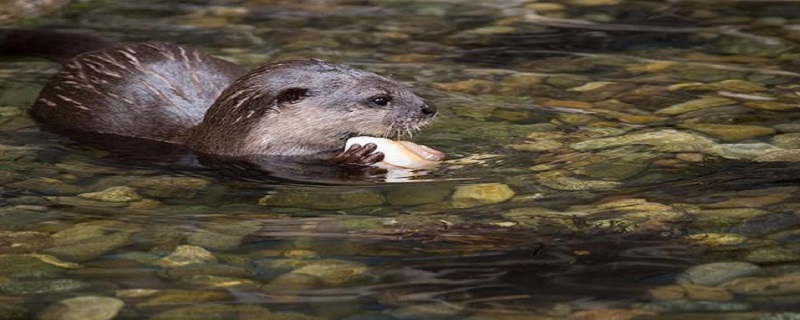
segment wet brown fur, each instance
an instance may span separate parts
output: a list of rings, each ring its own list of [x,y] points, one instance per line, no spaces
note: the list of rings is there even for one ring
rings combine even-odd
[[[56,129],[119,135],[187,145],[200,153],[236,156],[247,155],[273,155],[288,156],[321,154],[341,149],[349,136],[362,135],[394,137],[412,132],[428,122],[436,110],[399,83],[372,73],[337,64],[315,61],[286,61],[267,64],[249,72],[237,65],[182,46],[159,42],[109,46],[103,43],[78,55],[71,49],[62,70],[47,83],[31,109],[31,115],[45,125]],[[375,103],[377,97],[388,97],[389,104]]]

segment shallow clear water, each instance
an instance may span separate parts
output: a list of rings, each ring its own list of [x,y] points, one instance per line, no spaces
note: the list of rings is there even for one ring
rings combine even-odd
[[[394,172],[338,180],[270,178],[251,172],[176,166],[167,161],[126,158],[41,131],[24,112],[46,80],[59,67],[46,61],[17,57],[0,60],[0,183],[3,196],[0,209],[0,320],[79,313],[81,300],[119,319],[557,319],[691,318],[696,319],[795,319],[800,317],[800,185],[800,140],[797,47],[800,36],[800,3],[789,1],[669,1],[578,0],[562,1],[275,1],[140,1],[75,2],[57,15],[26,22],[64,30],[89,31],[117,41],[161,40],[189,45],[249,66],[280,59],[313,58],[349,64],[399,79],[438,105],[442,115],[412,139],[446,152],[451,160],[438,169],[420,173]]]

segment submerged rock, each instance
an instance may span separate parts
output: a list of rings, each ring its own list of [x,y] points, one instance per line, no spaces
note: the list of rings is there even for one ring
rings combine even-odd
[[[595,139],[585,141],[572,144],[571,147],[580,151],[589,151],[629,145],[650,145],[654,151],[669,152],[701,152],[716,145],[714,141],[708,138],[695,134],[668,129],[661,129],[661,130],[645,132],[638,132],[620,136]]]
[[[217,258],[212,253],[201,247],[190,245],[180,245],[168,256],[154,262],[152,264],[167,267],[179,267],[193,264],[212,263],[217,263]]]
[[[13,295],[28,295],[49,294],[62,293],[83,290],[91,287],[90,283],[82,281],[70,279],[43,279],[39,280],[8,280],[0,282],[0,293],[3,293]]]
[[[761,271],[760,267],[751,263],[743,262],[717,262],[694,266],[686,270],[677,277],[677,282],[684,284],[695,284],[707,286],[714,286],[733,279],[753,275]]]
[[[458,186],[452,197],[452,203],[455,208],[466,208],[503,202],[512,198],[516,194],[508,185],[497,183],[484,183],[482,184],[475,184]]]
[[[118,186],[114,187],[111,187],[101,191],[88,193],[82,193],[77,196],[81,198],[110,202],[131,202],[141,200],[142,198],[134,189],[126,186]]]
[[[656,114],[663,115],[677,115],[707,108],[729,105],[736,103],[736,101],[731,99],[715,97],[703,98],[689,101],[671,106],[657,111]]]
[[[595,180],[581,179],[569,176],[568,172],[562,171],[550,171],[537,174],[538,182],[550,188],[558,190],[567,190],[571,191],[586,190],[593,190],[613,188],[621,185],[621,183],[615,181]]]
[[[755,296],[782,295],[796,294],[800,293],[800,274],[791,274],[789,275],[774,277],[750,277],[735,279],[721,284],[720,287],[724,288],[736,294],[742,295]]]
[[[369,270],[367,266],[354,262],[339,260],[326,259],[303,263],[300,267],[278,277],[274,279],[265,285],[261,290],[293,289],[293,290],[313,287],[326,286],[335,286],[347,284],[364,278]]]
[[[157,198],[181,198],[186,199],[193,198],[200,192],[204,190],[211,185],[211,181],[202,178],[190,177],[154,176],[134,180],[127,185],[149,196]]]
[[[127,232],[117,232],[111,234],[88,238],[55,247],[50,248],[44,251],[49,254],[68,261],[85,261],[90,260],[124,246],[130,244],[131,233]]]
[[[123,301],[119,299],[110,297],[94,296],[80,296],[59,301],[49,306],[42,311],[39,316],[39,320],[108,320],[114,318],[124,305]]]
[[[759,137],[766,136],[775,133],[774,129],[766,127],[747,125],[733,125],[711,124],[701,124],[681,124],[677,127],[685,128],[711,135],[722,140],[731,142],[744,140]]]

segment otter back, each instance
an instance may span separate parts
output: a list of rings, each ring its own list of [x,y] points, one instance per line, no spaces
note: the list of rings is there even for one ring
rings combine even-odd
[[[149,42],[137,44],[124,45],[83,53],[65,63],[63,69],[55,75],[41,91],[31,110],[32,116],[52,129],[105,133],[178,143],[184,143],[192,128],[202,121],[204,114],[224,88],[246,71],[238,65],[206,55],[195,50],[167,43]]]

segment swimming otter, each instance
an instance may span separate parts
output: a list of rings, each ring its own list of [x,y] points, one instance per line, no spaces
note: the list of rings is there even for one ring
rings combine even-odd
[[[379,75],[342,65],[313,60],[305,61],[283,61],[266,64],[249,72],[239,65],[204,54],[196,50],[165,42],[150,42],[131,44],[114,44],[95,37],[54,31],[10,29],[0,35],[0,51],[42,56],[64,63],[63,68],[44,86],[31,109],[32,117],[51,129],[119,135],[187,145],[198,153],[228,156],[255,155],[329,157],[340,163],[366,165],[382,160],[382,154],[371,154],[375,146],[359,146],[333,157],[349,137],[360,135],[395,137],[412,132],[424,125],[436,114],[436,108],[399,83]]]

